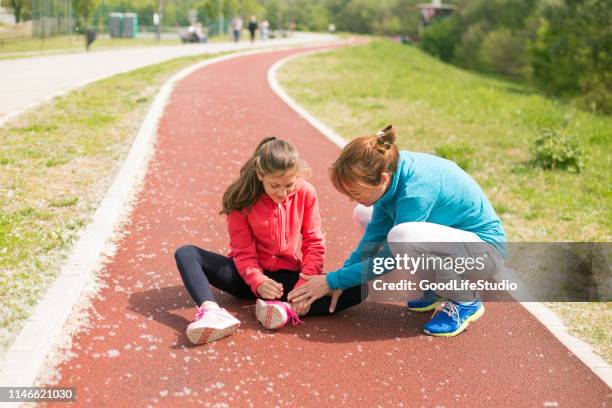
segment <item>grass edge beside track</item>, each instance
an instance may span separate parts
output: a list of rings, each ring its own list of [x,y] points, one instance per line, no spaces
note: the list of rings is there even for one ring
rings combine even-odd
[[[5,123],[0,130],[0,247],[0,357],[5,352],[40,299],[59,273],[74,244],[92,217],[124,161],[141,124],[160,87],[175,73],[200,61],[226,54],[226,53],[180,58],[128,72],[95,82],[40,105]]]
[[[367,46],[341,49],[294,60],[284,65],[278,76],[279,82],[300,105],[339,134],[357,136],[375,131],[388,123],[395,123],[400,133],[399,146],[411,150],[444,153],[467,168],[487,193],[506,226],[510,241],[550,241],[550,237],[566,237],[562,240],[610,241],[610,220],[606,216],[611,196],[605,192],[606,169],[610,169],[610,157],[606,155],[606,145],[612,147],[612,118],[593,115],[544,97],[525,86],[464,71],[442,63],[416,49],[387,41],[376,40]],[[555,171],[545,171],[531,166],[532,144],[539,130],[548,127],[577,134],[587,150],[587,170],[579,175]],[[561,316],[571,333],[589,342],[606,361],[612,362],[612,303],[546,303]],[[539,202],[538,192],[545,190],[546,202]],[[583,204],[592,207],[592,211],[575,211]],[[478,100],[466,94],[476,88]]]

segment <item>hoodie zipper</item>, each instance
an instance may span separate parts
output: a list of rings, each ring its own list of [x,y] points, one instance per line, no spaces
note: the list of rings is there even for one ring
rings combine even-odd
[[[277,203],[278,208],[279,226],[279,233],[277,234],[278,240],[278,244],[277,253],[280,253],[282,246],[282,242],[284,235],[284,230],[283,228],[284,220],[282,208],[282,204],[281,203]]]

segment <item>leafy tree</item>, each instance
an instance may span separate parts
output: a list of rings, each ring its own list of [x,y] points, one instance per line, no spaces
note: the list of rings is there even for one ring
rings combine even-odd
[[[89,26],[91,22],[90,18],[97,7],[100,0],[73,0],[73,9],[76,14],[76,25],[78,29],[82,29]]]
[[[32,3],[31,0],[1,0],[0,3],[3,7],[7,7],[13,10],[13,15],[14,13],[16,23],[27,20],[31,18]]]
[[[460,39],[461,19],[457,16],[450,16],[437,21],[427,27],[421,39],[421,47],[427,52],[439,58],[444,61],[449,62],[453,61],[455,50],[455,45],[458,37]]]
[[[518,77],[522,76],[525,65],[525,47],[526,43],[524,39],[506,28],[502,28],[488,33],[482,42],[479,55],[480,65],[489,71],[499,73],[510,76]]]
[[[612,13],[608,0],[566,0],[561,3],[548,3],[543,7],[537,37],[531,48],[533,78],[536,84],[547,93],[554,95],[579,96],[582,101],[590,107],[605,113],[612,113],[612,30]]]

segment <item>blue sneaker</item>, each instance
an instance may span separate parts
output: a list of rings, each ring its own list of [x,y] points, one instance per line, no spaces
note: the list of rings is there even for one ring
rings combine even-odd
[[[420,298],[408,301],[407,304],[408,309],[415,312],[425,312],[430,311],[434,309],[440,304],[446,301],[445,299],[439,296],[434,292],[430,290],[426,290]]]
[[[484,313],[484,306],[478,298],[473,302],[461,302],[461,303],[449,301],[438,306],[431,319],[424,327],[424,332],[433,336],[445,336],[447,337],[454,336],[462,332],[468,326],[470,322],[474,321],[481,317]]]

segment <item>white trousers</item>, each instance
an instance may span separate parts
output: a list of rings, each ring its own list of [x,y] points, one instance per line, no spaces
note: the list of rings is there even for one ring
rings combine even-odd
[[[475,278],[490,278],[500,266],[502,261],[496,249],[491,245],[483,241],[474,233],[438,224],[426,222],[408,222],[394,226],[387,235],[387,241],[392,254],[401,256],[448,259],[469,258],[481,261],[484,265],[483,270],[473,274]],[[465,276],[461,273],[457,273],[457,267],[442,266],[440,262],[432,262],[420,271],[425,272],[421,278],[440,283],[446,283],[453,280],[461,281]],[[353,219],[362,233],[371,219],[373,207],[367,207],[359,204],[354,208]],[[437,290],[437,294],[448,299],[456,301],[469,301],[474,299],[476,292],[472,291],[444,290]],[[456,261],[453,265],[457,265]]]

